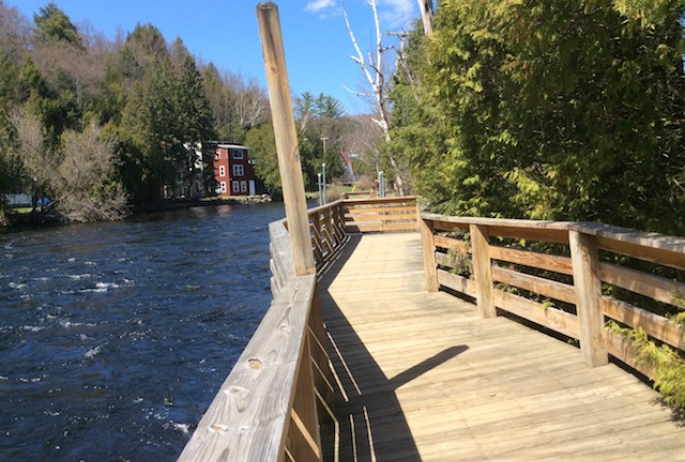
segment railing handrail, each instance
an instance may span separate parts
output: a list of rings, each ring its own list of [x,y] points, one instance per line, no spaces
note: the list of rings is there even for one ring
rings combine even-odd
[[[599,260],[599,251],[605,251],[685,271],[685,238],[587,222],[564,222],[449,216],[432,213],[421,213],[421,222],[428,290],[437,290],[442,286],[475,297],[481,316],[495,316],[495,308],[502,309],[578,340],[586,362],[593,366],[606,364],[609,354],[651,377],[654,372],[649,364],[638,360],[639,354],[631,344],[605,327],[605,317],[633,328],[642,328],[650,337],[681,350],[685,350],[685,326],[671,322],[668,318],[602,293],[603,283],[675,306],[685,297],[685,283]],[[490,238],[496,236],[527,239],[570,246],[568,256],[514,249],[492,243]],[[569,305],[576,305],[577,314],[543,305],[527,297],[496,289],[497,282],[543,298],[558,300]],[[458,253],[469,254],[473,268],[471,276],[460,276],[447,270],[455,265],[447,251],[451,247]],[[510,265],[520,265],[562,275],[561,279],[572,275],[573,281],[565,282],[519,271]],[[449,232],[455,229],[470,231],[471,244],[448,236]]]

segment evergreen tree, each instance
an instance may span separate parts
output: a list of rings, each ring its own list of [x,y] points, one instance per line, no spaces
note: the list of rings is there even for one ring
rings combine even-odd
[[[420,77],[426,88],[421,94],[423,106],[432,105],[437,116],[427,119],[445,132],[446,150],[425,153],[417,166],[435,174],[421,177],[421,189],[442,211],[465,214],[571,220],[597,220],[619,225],[672,233],[682,231],[680,217],[685,211],[685,199],[680,185],[685,165],[683,146],[683,53],[682,8],[680,2],[660,2],[664,8],[649,23],[639,14],[641,2],[531,0],[513,3],[505,0],[445,0],[437,13],[435,30],[429,41],[427,59]],[[634,12],[634,17],[622,16],[621,9]],[[423,130],[434,130],[426,124],[418,124]]]
[[[183,160],[183,170],[188,173],[188,178],[191,184],[191,191],[197,191],[197,170],[201,169],[204,174],[202,180],[205,190],[214,191],[213,148],[216,135],[214,128],[215,121],[206,96],[202,78],[196,67],[195,60],[189,55],[183,60],[180,77],[177,87],[177,113],[179,120],[179,135],[186,148],[185,152],[186,156]],[[197,151],[201,151],[201,158],[197,159]]]
[[[38,14],[34,14],[34,21],[37,27],[37,37],[39,41],[50,42],[60,42],[79,47],[83,47],[82,41],[77,29],[70,19],[53,1],[44,7],[40,9]]]

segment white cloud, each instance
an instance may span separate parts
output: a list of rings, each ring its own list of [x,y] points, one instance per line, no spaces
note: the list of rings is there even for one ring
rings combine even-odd
[[[409,28],[410,22],[418,16],[418,13],[415,13],[415,8],[417,4],[416,0],[377,0],[380,19],[391,28]]]
[[[315,13],[319,13],[328,8],[336,7],[336,0],[314,0],[307,3],[305,7],[305,12]]]

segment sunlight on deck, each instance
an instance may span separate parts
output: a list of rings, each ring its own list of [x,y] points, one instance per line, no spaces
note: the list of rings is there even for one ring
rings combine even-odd
[[[685,461],[685,427],[660,403],[657,392],[614,365],[597,368],[586,367],[577,348],[505,318],[479,319],[474,305],[442,292],[425,293],[421,240],[417,233],[353,236],[336,263],[321,277],[320,290],[331,355],[340,390],[335,408],[339,426],[340,452],[326,448],[326,460],[357,461],[469,461],[578,460]]]

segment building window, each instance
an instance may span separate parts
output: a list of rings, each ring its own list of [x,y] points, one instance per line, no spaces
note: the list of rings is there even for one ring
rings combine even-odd
[[[221,193],[226,193],[227,191],[227,183],[222,181],[220,184],[221,188]]]
[[[240,160],[244,159],[244,154],[242,150],[232,150],[232,155],[231,153],[232,158],[236,160]]]
[[[240,184],[240,192],[243,193],[247,193],[247,182],[245,181],[241,181]]]
[[[224,167],[223,165],[219,167],[219,175],[220,177],[224,177],[226,174],[225,165]]]
[[[244,166],[239,164],[235,164],[237,165],[233,165],[233,176],[236,177],[240,177],[244,176]]]
[[[233,181],[232,184],[232,193],[239,193],[240,186],[240,182],[238,181]]]

